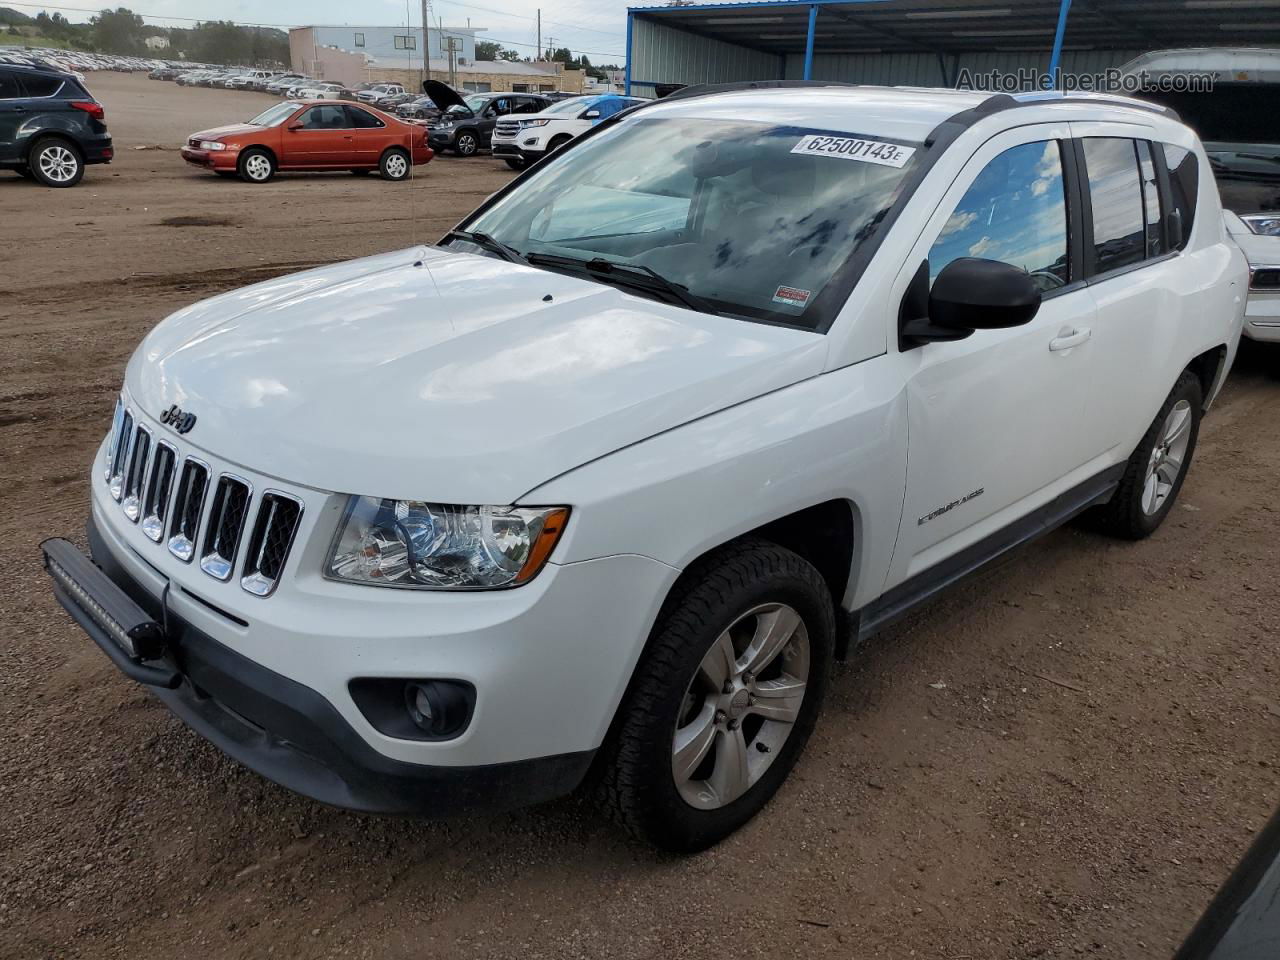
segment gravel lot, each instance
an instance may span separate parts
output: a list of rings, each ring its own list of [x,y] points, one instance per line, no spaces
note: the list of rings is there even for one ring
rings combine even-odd
[[[790,783],[758,821],[716,849],[689,859],[664,858],[625,842],[579,799],[503,817],[437,822],[355,816],[295,797],[226,760],[115,670],[53,602],[36,558],[45,536],[83,533],[87,462],[106,427],[125,361],[146,329],[181,304],[300,267],[432,240],[510,175],[491,158],[437,160],[400,185],[342,174],[288,175],[259,188],[188,169],[175,150],[189,132],[254,115],[269,99],[256,94],[178,88],[136,76],[94,75],[88,85],[105,102],[119,161],[89,170],[80,188],[55,192],[0,173],[0,203],[7,241],[0,282],[0,554],[8,579],[0,595],[0,957],[508,957],[531,958],[832,957],[949,958],[1168,957],[1280,797],[1279,515],[1275,493],[1280,456],[1280,352],[1246,350],[1203,435],[1179,505],[1159,534],[1143,544],[1120,544],[1068,527],[970,581],[881,638],[858,662],[837,669],[827,713]]]

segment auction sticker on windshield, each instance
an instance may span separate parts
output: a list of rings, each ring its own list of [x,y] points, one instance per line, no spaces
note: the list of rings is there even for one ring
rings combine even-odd
[[[915,152],[915,148],[892,143],[858,138],[847,138],[811,134],[803,137],[789,152],[795,154],[836,157],[884,165],[899,168],[903,167]]]

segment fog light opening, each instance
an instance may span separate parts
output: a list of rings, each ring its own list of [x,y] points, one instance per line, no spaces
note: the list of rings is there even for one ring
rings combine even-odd
[[[469,710],[468,699],[459,685],[441,681],[430,680],[426,681],[411,681],[405,685],[405,702],[410,717],[415,725],[433,738],[447,737],[459,731],[466,723]]]

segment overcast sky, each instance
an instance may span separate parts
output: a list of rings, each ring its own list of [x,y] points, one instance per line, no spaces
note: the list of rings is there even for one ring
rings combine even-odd
[[[586,53],[593,63],[624,62],[627,0],[435,0],[430,0],[431,19],[443,18],[445,26],[466,26],[469,17],[472,26],[487,28],[479,37],[501,42],[524,55],[532,54],[536,45],[535,11],[542,6],[544,46],[552,38],[558,46],[568,46],[575,54]],[[52,13],[58,10],[74,22],[87,19],[100,7],[124,6],[159,26],[183,26],[181,18],[232,20],[243,23],[268,23],[281,26],[323,24],[400,25],[406,23],[406,5],[411,25],[421,25],[421,0],[331,0],[273,0],[269,3],[241,0],[111,0],[100,5],[89,0],[52,0],[47,4],[0,1],[0,6],[11,6],[32,17],[42,9]],[[636,6],[661,0],[636,0]]]

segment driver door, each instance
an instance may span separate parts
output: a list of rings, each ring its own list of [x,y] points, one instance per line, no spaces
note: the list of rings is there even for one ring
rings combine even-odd
[[[907,347],[908,467],[904,510],[887,587],[892,587],[998,531],[1091,476],[1090,460],[1101,450],[1088,419],[1091,370],[1097,359],[1090,338],[1096,310],[1070,250],[1077,220],[1067,205],[1073,190],[1066,158],[1071,134],[1066,124],[1028,126],[996,136],[980,147],[953,182],[906,261],[895,289],[902,289],[926,259],[931,282],[948,263],[963,256],[995,259],[1023,268],[1036,279],[1044,299],[1036,316],[1027,324],[1007,329],[978,330],[963,340]]]
[[[480,143],[483,148],[487,148],[491,146],[492,135],[498,119],[512,112],[513,104],[513,97],[509,96],[494,98],[485,108],[481,115],[478,127]]]
[[[295,129],[291,124],[287,126],[282,138],[283,167],[309,167],[348,163],[354,148],[353,133],[344,106],[336,104],[319,104],[309,108],[295,119],[302,126]]]

